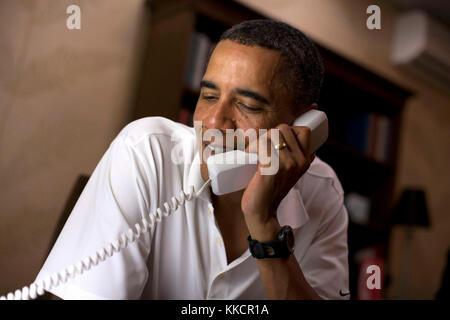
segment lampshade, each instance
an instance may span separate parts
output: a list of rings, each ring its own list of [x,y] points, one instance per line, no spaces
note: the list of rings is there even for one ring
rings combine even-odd
[[[391,224],[396,224],[414,226],[420,226],[427,227],[430,225],[427,208],[425,193],[423,190],[419,189],[407,188],[402,193],[400,200],[394,209],[393,214],[391,220]]]

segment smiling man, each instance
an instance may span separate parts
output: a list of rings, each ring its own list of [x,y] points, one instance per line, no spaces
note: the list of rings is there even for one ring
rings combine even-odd
[[[212,54],[201,84],[201,90],[194,117],[194,121],[201,121],[201,132],[214,129],[224,133],[228,130],[268,129],[269,140],[276,129],[279,134],[279,170],[273,175],[255,174],[245,190],[217,196],[208,189],[157,223],[137,241],[81,276],[50,291],[65,299],[348,299],[347,224],[347,213],[343,203],[343,191],[335,174],[329,166],[309,153],[309,128],[291,126],[296,118],[311,108],[316,108],[324,70],[320,58],[312,42],[298,30],[284,23],[268,20],[256,20],[242,23],[226,31]],[[197,191],[209,179],[203,151],[211,145],[195,136],[194,129],[163,118],[142,118],[126,126],[112,143],[95,170],[36,280],[78,261],[115,239],[183,189],[187,192],[192,184]],[[174,148],[181,147],[182,162],[174,162],[171,156]],[[259,255],[255,248],[265,248]]]

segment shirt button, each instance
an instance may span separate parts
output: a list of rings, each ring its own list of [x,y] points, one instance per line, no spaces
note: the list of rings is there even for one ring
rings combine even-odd
[[[219,280],[220,279],[223,279],[225,277],[225,273],[222,273],[218,275]]]
[[[216,243],[220,246],[224,245],[223,244],[222,239],[218,236],[216,239]]]
[[[208,209],[207,212],[208,210],[208,215],[211,215],[212,213],[211,209],[209,207]]]

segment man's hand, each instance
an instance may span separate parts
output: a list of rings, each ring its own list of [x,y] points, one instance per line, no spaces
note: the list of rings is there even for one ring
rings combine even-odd
[[[276,216],[276,210],[281,201],[309,167],[315,156],[314,154],[309,155],[310,137],[310,129],[306,127],[293,127],[283,124],[276,127],[279,131],[279,146],[286,142],[286,147],[278,150],[279,158],[279,170],[273,175],[262,175],[260,171],[263,165],[259,162],[259,169],[252,178],[242,197],[241,206],[250,235],[253,239],[262,242],[274,240],[281,227]],[[258,259],[257,263],[261,279],[268,299],[320,299],[320,297],[308,283],[295,256],[292,255],[285,259]],[[267,133],[269,139],[273,134],[273,129]],[[258,157],[260,161],[261,150],[258,149]],[[273,150],[272,142],[267,144]],[[264,138],[262,135],[259,139]]]
[[[269,149],[266,154],[270,157],[271,153],[275,151],[271,138],[274,134],[274,129],[279,130],[279,145],[286,144],[286,147],[277,150],[279,155],[279,169],[274,175],[261,175],[261,167],[270,166],[259,163],[259,169],[254,175],[244,193],[241,202],[241,206],[251,237],[259,241],[266,241],[273,240],[280,228],[276,215],[277,207],[290,190],[300,178],[308,169],[315,156],[314,154],[309,155],[310,135],[310,129],[307,127],[298,127],[282,124],[268,131],[267,135],[260,136],[258,139],[268,139],[267,145]],[[261,150],[257,147],[259,159],[261,159]],[[257,143],[256,140],[251,143]]]

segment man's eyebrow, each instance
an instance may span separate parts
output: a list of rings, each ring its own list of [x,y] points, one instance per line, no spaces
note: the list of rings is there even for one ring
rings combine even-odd
[[[234,91],[239,94],[253,99],[264,104],[269,104],[268,100],[258,93],[247,89],[237,88]],[[200,87],[202,88],[219,89],[219,88],[214,82],[207,80],[202,80],[200,83]]]
[[[237,88],[236,90],[235,88],[236,93],[251,98],[264,104],[269,104],[268,100],[261,95],[253,91],[244,89]]]
[[[210,81],[206,80],[202,80],[200,83],[200,88],[206,87],[207,88],[214,89],[218,89],[218,86],[214,83]]]

